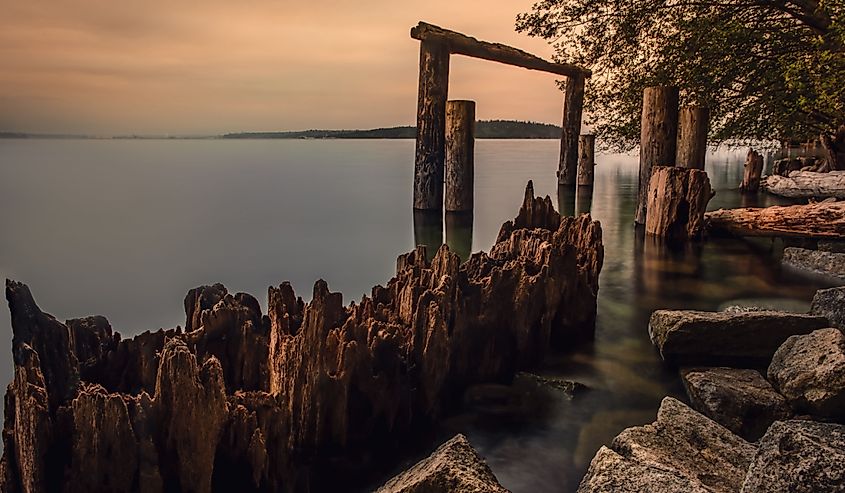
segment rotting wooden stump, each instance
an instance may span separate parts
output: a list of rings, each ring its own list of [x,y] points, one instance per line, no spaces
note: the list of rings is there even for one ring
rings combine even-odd
[[[669,165],[673,164],[676,157],[677,141],[679,92],[678,87],[649,87],[644,90],[641,131],[640,154],[639,185],[637,208],[635,218],[637,224],[646,224],[647,198],[652,167]]]
[[[707,147],[707,137],[709,129],[710,112],[708,107],[686,107],[680,110],[677,146],[675,165],[681,167],[704,170]]]
[[[473,210],[474,198],[474,151],[475,129],[475,101],[447,101],[446,120],[446,167],[445,206],[447,212],[469,212]]]
[[[759,208],[722,209],[706,213],[705,217],[708,229],[714,232],[722,232],[737,236],[776,237],[822,239],[845,239],[845,202],[825,202],[808,204]]]
[[[692,239],[700,237],[704,226],[704,215],[708,202],[714,196],[707,173],[701,170],[666,166],[657,166],[652,169],[647,195],[647,215],[645,225],[646,233],[669,239]]]
[[[595,135],[581,135],[579,139],[578,173],[577,180],[578,187],[585,186],[592,187],[594,183],[595,151]]]
[[[764,166],[763,156],[752,149],[750,149],[747,154],[746,161],[744,165],[744,173],[742,182],[740,185],[740,191],[746,193],[757,193],[759,189],[762,174]]]

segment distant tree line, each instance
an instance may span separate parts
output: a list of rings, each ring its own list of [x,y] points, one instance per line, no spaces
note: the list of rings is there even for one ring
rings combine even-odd
[[[283,132],[253,132],[224,134],[222,138],[233,139],[243,138],[286,139],[414,139],[416,135],[416,130],[414,126],[400,126],[365,130],[314,130]],[[561,128],[555,125],[526,121],[496,120],[488,120],[476,122],[476,137],[482,139],[559,139],[561,135]]]

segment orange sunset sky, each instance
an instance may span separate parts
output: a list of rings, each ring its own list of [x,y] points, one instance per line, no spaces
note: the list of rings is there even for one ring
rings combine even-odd
[[[104,134],[211,134],[232,131],[289,130],[316,128],[364,128],[411,124],[415,117],[419,43],[408,36],[410,27],[423,20],[487,40],[510,44],[549,59],[554,50],[544,41],[513,32],[515,15],[530,8],[532,0],[492,1],[439,0],[419,1],[360,0],[355,2],[316,0],[302,2],[253,0],[226,1],[0,0],[0,131],[54,132]],[[560,123],[562,98],[551,75],[457,56],[452,58],[450,98],[477,100],[479,119],[505,118]]]

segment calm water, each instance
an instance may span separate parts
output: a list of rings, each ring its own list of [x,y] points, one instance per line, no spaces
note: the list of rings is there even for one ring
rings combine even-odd
[[[104,314],[123,335],[184,323],[182,300],[188,288],[220,281],[232,291],[252,292],[265,302],[267,286],[290,280],[299,294],[308,295],[316,278],[324,278],[349,301],[392,277],[396,256],[415,246],[411,194],[413,141],[146,141],[0,140],[0,275],[28,283],[41,307],[61,319],[94,314]],[[605,247],[595,344],[549,360],[538,373],[580,381],[591,388],[571,401],[554,392],[513,390],[517,403],[511,411],[470,402],[462,412],[446,420],[440,433],[465,432],[486,458],[503,484],[516,492],[573,491],[596,450],[625,427],[652,421],[663,395],[682,395],[677,373],[662,366],[647,338],[647,319],[652,310],[666,307],[714,309],[733,300],[773,298],[778,305],[804,309],[821,282],[780,272],[777,261],[781,245],[768,241],[715,240],[675,252],[647,240],[638,242],[631,224],[637,181],[636,156],[599,155],[593,196],[578,196],[578,211],[589,210],[602,223]],[[515,216],[527,181],[533,178],[537,194],[556,196],[557,141],[484,141],[476,143],[476,211],[471,229],[453,229],[449,241],[489,250],[502,222]],[[743,157],[738,153],[711,154],[707,170],[718,193],[711,208],[738,206]],[[10,351],[0,351],[0,380],[9,382],[11,371]],[[3,347],[10,347],[11,333],[8,315],[0,318]]]

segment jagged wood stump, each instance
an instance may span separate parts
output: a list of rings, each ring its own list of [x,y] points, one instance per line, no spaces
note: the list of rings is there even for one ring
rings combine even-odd
[[[708,203],[714,194],[706,172],[700,170],[665,166],[653,167],[648,189],[647,202],[646,233],[669,239],[692,239],[700,237],[704,227],[704,215]]]
[[[742,182],[740,186],[740,191],[747,193],[756,193],[759,189],[761,177],[764,165],[763,156],[757,152],[750,149],[747,154],[744,166],[744,173]]]

